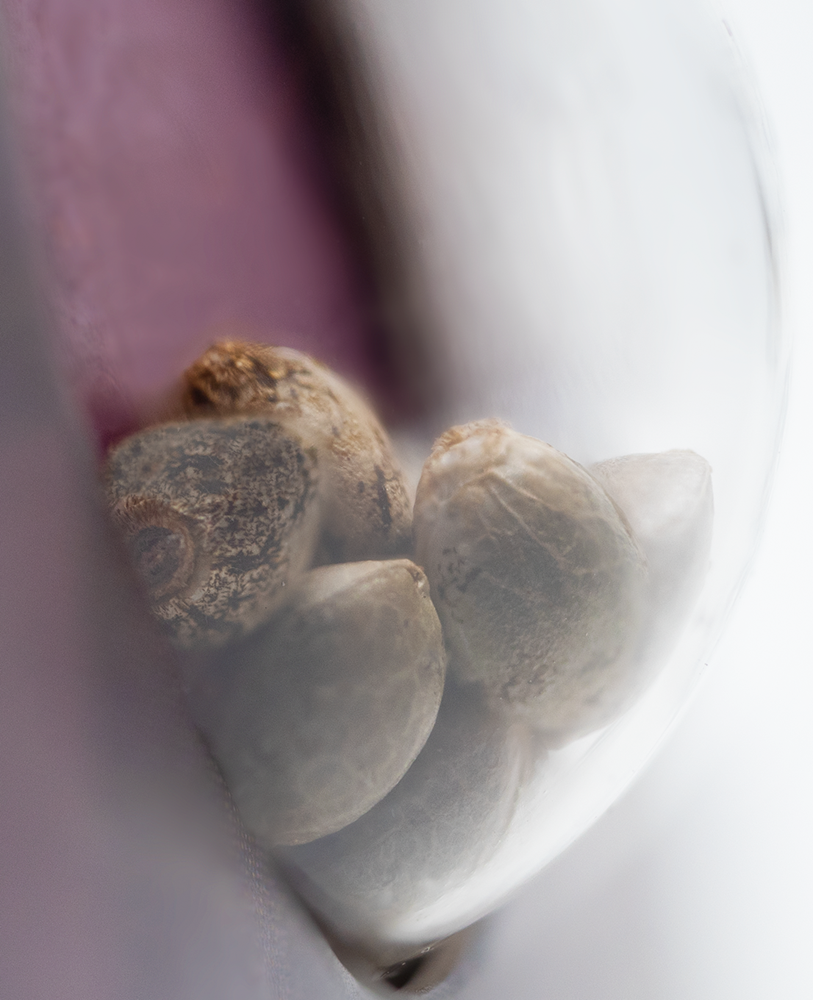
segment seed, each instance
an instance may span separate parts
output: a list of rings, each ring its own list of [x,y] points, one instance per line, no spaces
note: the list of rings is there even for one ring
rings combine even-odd
[[[285,596],[285,588],[308,567],[318,540],[317,466],[312,453],[271,419],[260,416],[233,420],[204,420],[156,426],[125,439],[110,453],[105,470],[106,487],[114,521],[123,533],[155,613],[175,644],[183,648],[206,649],[236,639],[268,619]]]
[[[451,429],[437,441],[421,475],[415,507],[416,561],[425,567],[450,653],[450,669],[461,682],[476,684],[494,701],[527,718],[555,743],[581,735],[604,725],[621,710],[638,687],[639,662],[635,656],[646,583],[644,559],[619,511],[600,485],[583,468],[547,444],[518,433],[495,421],[482,421]]]
[[[242,646],[223,653],[221,691],[197,712],[247,827],[263,845],[303,843],[339,830],[370,809],[400,780],[424,744],[434,724],[444,685],[445,659],[441,630],[424,573],[408,559],[323,566],[306,575],[276,619]]]
[[[710,465],[702,458],[689,450],[672,450],[661,453],[622,456],[594,465],[589,470],[624,513],[647,560],[648,578],[641,657],[650,663],[650,670],[659,664],[662,653],[674,643],[703,583],[709,563],[714,511]]]
[[[398,940],[411,916],[425,913],[470,879],[493,856],[513,816],[530,761],[530,741],[524,728],[486,706],[475,688],[461,689],[448,682],[437,722],[423,750],[405,776],[386,797],[349,827],[313,843],[283,851],[278,855],[302,893],[344,937],[365,941]]]
[[[289,431],[318,449],[322,473],[323,513],[324,517],[321,562],[355,561],[407,554],[411,543],[411,511],[404,480],[383,427],[365,401],[337,375],[312,358],[291,349],[229,341],[213,345],[184,375],[180,407],[188,417],[261,413],[273,416]]]

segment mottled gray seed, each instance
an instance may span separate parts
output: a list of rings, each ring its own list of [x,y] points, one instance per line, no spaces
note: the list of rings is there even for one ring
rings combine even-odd
[[[489,698],[524,716],[556,742],[585,734],[611,721],[638,688],[640,667],[636,654],[646,583],[644,559],[621,514],[600,485],[580,466],[545,443],[520,434],[497,421],[482,421],[451,429],[438,440],[424,468],[417,492],[414,520],[416,561],[426,569],[450,653],[450,668],[461,682],[477,684]]]
[[[270,418],[254,417],[228,420],[204,420],[153,427],[123,440],[109,455],[104,474],[113,519],[123,533],[154,610],[174,643],[185,649],[207,649],[237,639],[269,618],[285,597],[285,588],[310,566],[318,539],[317,463],[312,452]]]
[[[335,565],[318,568],[305,576],[278,617],[246,643],[223,653],[222,671],[227,674],[222,694],[214,694],[215,704],[202,704],[193,691],[193,704],[247,827],[265,845],[304,843],[343,828],[380,801],[401,778],[423,746],[435,722],[444,684],[446,659],[440,626],[423,572],[408,559]]]

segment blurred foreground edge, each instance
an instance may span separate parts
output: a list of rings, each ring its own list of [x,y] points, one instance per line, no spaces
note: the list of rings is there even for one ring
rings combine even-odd
[[[364,995],[286,889],[268,872],[239,828],[222,785],[183,712],[174,662],[150,621],[102,513],[91,450],[61,384],[48,310],[32,264],[15,178],[4,106],[0,106],[0,559],[0,770],[2,867],[0,875],[0,995],[21,1000],[88,1000],[156,996],[169,1000],[338,999]]]

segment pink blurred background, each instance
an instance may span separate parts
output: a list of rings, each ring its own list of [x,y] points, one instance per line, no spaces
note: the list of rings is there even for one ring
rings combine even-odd
[[[343,228],[344,206],[332,177],[329,153],[313,120],[307,69],[265,5],[214,0],[8,0],[5,6],[10,90],[27,192],[60,334],[65,340],[72,380],[103,439],[123,431],[212,340],[229,331],[298,347],[373,385],[381,376],[374,313],[360,255]]]

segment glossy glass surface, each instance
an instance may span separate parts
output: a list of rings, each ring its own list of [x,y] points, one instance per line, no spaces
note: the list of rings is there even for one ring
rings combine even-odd
[[[711,464],[715,511],[710,567],[702,591],[647,692],[613,725],[570,744],[531,752],[497,733],[462,696],[449,704],[450,732],[467,730],[491,780],[460,801],[468,841],[451,842],[452,868],[468,844],[476,859],[460,878],[417,841],[407,866],[383,876],[403,886],[403,896],[364,905],[330,888],[343,862],[327,839],[283,854],[290,878],[317,912],[385,962],[453,932],[489,912],[579,835],[628,785],[673,721],[704,668],[755,545],[781,424],[788,356],[776,315],[775,189],[757,106],[723,27],[705,9],[673,0],[551,3],[447,3],[350,0],[330,14],[337,33],[353,24],[381,130],[403,267],[410,272],[431,397],[422,417],[393,432],[415,482],[436,434],[455,422],[497,415],[586,465],[630,453],[691,449]],[[242,267],[223,266],[217,252],[278,264],[282,208],[252,197],[276,170],[281,205],[295,199],[303,178],[321,177],[309,138],[263,98],[275,61],[256,54],[222,84],[213,118],[207,60],[234,56],[244,32],[214,3],[198,48],[184,48],[190,66],[167,57],[160,75],[133,57],[132,72],[112,75],[135,104],[123,119],[102,82],[121,61],[111,43],[99,44],[84,76],[79,41],[63,67],[70,85],[26,88],[20,59],[13,60],[12,98],[34,198],[59,328],[70,349],[74,379],[103,439],[132,424],[225,321],[273,327],[275,338],[321,355],[381,392],[380,370],[365,351],[380,330],[365,311],[363,282],[343,249],[326,195],[299,234],[297,279],[266,292]],[[264,946],[267,981],[280,996],[354,995],[251,847],[204,843],[188,885],[172,865],[197,835],[173,794],[149,803],[161,835],[135,830],[121,801],[141,801],[142,790],[190,752],[199,788],[207,788],[188,733],[174,746],[171,727],[184,732],[166,697],[157,711],[162,751],[155,757],[113,753],[107,721],[88,741],[87,788],[94,789],[100,760],[108,811],[92,812],[90,791],[71,806],[89,825],[119,828],[103,904],[88,922],[87,942],[103,923],[113,950],[127,935],[127,918],[108,900],[137,898],[138,871],[156,858],[152,894],[140,910],[166,922],[165,892],[192,907],[198,882],[211,876],[210,922],[176,919],[179,955],[188,936],[197,943],[184,973],[192,996],[212,968],[250,995],[262,995],[250,925]],[[110,680],[109,702],[82,684],[76,718],[121,712],[128,745],[140,746],[152,711],[146,694],[133,710],[127,689],[133,662]],[[22,3],[9,11],[13,37],[38,50],[34,38],[63,38],[61,8],[44,5],[34,20]],[[86,84],[69,129],[41,128],[42,92],[68,97],[77,80]],[[42,896],[59,905],[54,872],[63,871],[66,899],[85,859],[61,868],[47,850],[30,862],[43,873]],[[73,613],[92,637],[107,630],[109,616],[92,579]],[[111,34],[123,52],[166,41],[142,26]],[[19,399],[55,399],[39,356],[31,362],[39,389]],[[5,622],[22,652],[35,650],[18,613]],[[36,654],[45,693],[61,668],[53,649],[51,659]],[[54,759],[79,759],[73,730],[54,742]],[[250,908],[240,903],[234,856],[255,889]],[[168,12],[178,46],[191,10],[181,3]],[[488,798],[513,781],[519,791],[504,814]],[[240,945],[232,956],[223,928],[239,911]],[[193,95],[178,105],[148,97],[154,75],[158,92]],[[150,969],[156,982],[173,981],[175,958]],[[83,637],[65,675],[84,678],[83,669]],[[16,498],[15,517],[24,522],[33,485]],[[100,38],[92,12],[87,33],[72,25],[78,39]],[[273,118],[278,145],[256,139]],[[13,564],[47,568],[49,552]],[[153,254],[153,232],[173,237]],[[80,546],[70,545],[71,565],[82,566]],[[438,767],[454,756],[440,741]],[[214,119],[230,122],[235,134],[213,128]],[[148,945],[132,964],[150,966]],[[54,511],[76,502],[68,489]],[[74,463],[88,480],[86,456]],[[97,513],[87,520],[102,537]]]
[[[456,5],[365,3],[350,3],[383,107],[414,238],[414,263],[426,293],[442,397],[434,428],[405,436],[416,467],[429,450],[432,430],[446,424],[496,415],[587,464],[625,454],[690,448],[711,464],[715,511],[710,566],[701,595],[675,634],[654,683],[632,709],[607,729],[540,757],[508,825],[461,884],[444,885],[441,877],[404,907],[383,892],[366,912],[359,901],[346,899],[330,871],[332,849],[339,873],[353,852],[351,827],[339,842],[301,849],[302,879],[293,850],[294,881],[346,934],[413,945],[450,933],[484,914],[557,854],[611,803],[649,756],[688,696],[705,665],[753,550],[775,453],[784,399],[786,350],[777,326],[774,186],[758,109],[724,27],[698,6],[667,3],[510,4],[486,32],[487,3]],[[412,59],[419,32],[421,59]]]

